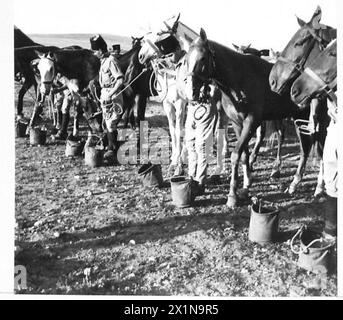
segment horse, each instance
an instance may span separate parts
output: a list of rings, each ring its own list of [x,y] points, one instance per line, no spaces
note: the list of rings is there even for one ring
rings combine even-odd
[[[293,36],[276,61],[270,73],[269,80],[270,86],[273,91],[279,94],[289,93],[292,84],[309,62],[313,60],[336,35],[337,31],[333,28],[320,23],[322,13],[320,7],[318,6],[309,22],[307,23],[297,17],[300,28]],[[326,111],[326,99],[313,99],[307,106],[303,106],[309,110],[308,115],[304,113],[304,118],[299,118],[299,122],[306,131],[296,130],[300,140],[300,144],[304,157],[301,157],[296,173],[288,191],[292,194],[296,189],[302,178],[308,156],[312,147],[316,145],[317,153],[321,160],[326,136],[326,128],[329,123],[329,118]],[[314,115],[320,120],[317,132],[310,127],[306,126],[311,113],[311,119],[313,116],[314,110],[318,110],[318,114]],[[321,161],[317,185],[314,195],[316,196],[322,192],[324,187],[324,182],[322,178],[322,174],[323,166]],[[310,123],[313,123],[312,118]]]
[[[265,120],[279,120],[289,117],[297,117],[301,111],[291,100],[288,94],[279,95],[271,91],[269,84],[269,75],[273,64],[252,55],[243,55],[213,41],[208,40],[205,31],[201,29],[199,38],[193,41],[184,61],[187,71],[184,80],[186,82],[187,94],[194,102],[198,100],[201,87],[211,83],[216,85],[223,91],[222,106],[227,116],[232,122],[237,138],[237,143],[231,154],[231,178],[227,204],[231,208],[237,206],[238,163],[242,155],[243,170],[244,174],[243,187],[247,189],[251,183],[248,143],[258,126]],[[243,97],[243,102],[237,99],[238,94]]]
[[[187,51],[191,42],[199,35],[188,27],[179,21],[180,15],[175,18],[173,17],[163,22],[164,26],[159,31],[154,33],[150,32],[144,36],[142,47],[139,53],[139,61],[143,64],[151,64],[156,78],[156,87],[165,112],[167,116],[172,146],[171,162],[168,170],[170,174],[178,175],[182,173],[182,169],[185,153],[185,149],[182,142],[182,137],[185,121],[187,100],[177,82],[176,73],[177,75],[177,69],[180,65],[178,62],[176,66],[163,56],[155,43],[159,36],[166,34],[174,35],[179,42],[181,50]],[[218,168],[219,172],[222,169]]]
[[[337,105],[337,97],[335,93],[337,89],[337,40],[335,39],[312,61],[307,66],[298,78],[294,82],[291,88],[291,98],[297,105],[301,105],[305,104],[314,97],[317,97],[323,95],[329,98],[333,103]]]
[[[261,125],[256,129],[256,139],[255,144],[252,151],[250,155],[250,169],[253,170],[253,166],[256,161],[259,150],[261,146],[266,133],[267,129],[272,133],[276,133],[278,142],[277,147],[277,152],[275,161],[271,175],[270,174],[271,178],[276,178],[280,176],[281,160],[281,149],[284,139],[285,126],[282,120],[275,120],[271,121],[263,121]],[[272,59],[275,59],[276,54],[273,50],[265,49],[260,50],[255,48],[252,48],[250,43],[247,47],[243,45],[240,46],[232,44],[236,51],[243,54],[250,54],[261,58],[272,63]]]
[[[94,56],[93,52],[91,50],[83,49],[63,49],[52,52],[44,53],[37,51],[36,54],[40,57],[31,63],[36,66],[40,76],[41,82],[34,111],[30,123],[30,127],[34,126],[37,116],[38,109],[43,103],[47,95],[49,95],[53,81],[58,72],[65,80],[66,84],[72,95],[76,106],[77,113],[74,119],[74,125],[73,134],[75,137],[78,133],[78,125],[80,117],[82,113],[82,109],[77,106],[81,102],[80,97],[82,93],[88,86],[90,81],[98,77],[100,62],[98,58]]]
[[[152,92],[149,85],[152,74],[152,70],[146,69],[144,65],[140,63],[138,56],[142,46],[141,42],[143,38],[136,38],[132,37],[132,48],[118,58],[119,67],[124,74],[124,86],[127,87],[123,93],[124,103],[127,105],[126,110],[126,116],[124,120],[124,127],[128,126],[129,121],[132,127],[139,126],[141,121],[145,121],[145,114],[147,99],[151,96],[157,94],[153,89]],[[134,119],[134,108],[133,108],[135,101],[137,105],[137,120]]]

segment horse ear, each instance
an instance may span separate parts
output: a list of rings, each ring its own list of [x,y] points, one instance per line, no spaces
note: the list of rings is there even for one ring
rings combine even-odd
[[[143,40],[144,36],[141,37],[137,39],[140,41]]]
[[[135,39],[132,35],[131,38],[132,40],[136,40]]]
[[[311,25],[316,29],[319,29],[320,27],[320,22],[322,14],[321,7],[319,6],[318,5],[310,21]]]
[[[202,27],[200,30],[200,37],[203,41],[207,41],[207,36],[205,31]]]
[[[50,50],[47,55],[47,59],[48,58],[52,60],[54,59],[53,55]]]
[[[249,49],[251,45],[251,42],[248,46],[247,45],[245,49]]]
[[[44,57],[44,53],[40,52],[36,50],[34,50],[34,51],[39,58],[43,58]]]
[[[233,46],[238,52],[239,46],[236,45],[232,43]]]
[[[304,25],[306,25],[306,22],[301,19],[300,18],[296,16],[298,23],[302,28]]]

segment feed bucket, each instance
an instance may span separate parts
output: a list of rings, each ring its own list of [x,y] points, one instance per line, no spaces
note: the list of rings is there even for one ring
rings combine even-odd
[[[139,169],[138,173],[144,186],[150,187],[154,187],[156,186],[160,187],[162,185],[163,181],[162,173],[162,169],[160,164],[153,164],[149,163],[147,164],[143,164],[143,166]]]
[[[84,150],[85,150],[85,155],[84,160],[85,158],[85,164],[92,168],[100,166],[102,162],[103,152],[103,150],[101,150],[94,146],[86,146]]]
[[[46,139],[47,131],[39,128],[31,128],[30,131],[30,144],[33,145],[43,145],[46,143]]]
[[[21,120],[18,120],[16,124],[16,137],[18,138],[22,137],[26,137],[26,132],[28,124],[28,123]]]
[[[270,207],[265,207],[259,204],[254,204],[250,206],[251,211],[249,227],[249,240],[255,242],[262,244],[268,243],[276,241],[277,236],[278,232],[279,220],[279,212],[276,208]]]
[[[192,194],[192,190],[193,180],[185,177],[184,176],[180,176],[178,177],[174,177],[170,179],[171,185],[171,193],[174,205],[175,205],[180,208],[183,208],[188,207],[192,205],[194,199],[194,195]]]
[[[292,239],[291,244],[291,248],[294,253],[298,254],[298,266],[306,270],[317,274],[322,273],[328,273],[332,266],[332,255],[334,247],[336,242],[334,238],[330,239],[324,239],[321,234],[321,233],[307,228],[303,226],[298,231]],[[300,245],[298,252],[294,248],[294,240],[299,236]]]
[[[80,156],[82,153],[83,148],[84,144],[82,141],[68,139],[67,138],[66,143],[65,155],[68,157],[76,156]]]

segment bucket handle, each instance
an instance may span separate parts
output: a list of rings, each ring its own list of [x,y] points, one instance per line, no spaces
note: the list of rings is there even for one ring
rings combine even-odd
[[[292,252],[298,255],[301,253],[307,254],[310,251],[308,250],[314,243],[318,242],[322,242],[322,240],[321,238],[317,239],[315,239],[312,241],[307,245],[304,248],[300,246],[300,247],[299,251],[296,251],[294,247],[294,241],[298,235],[300,240],[300,235],[303,230],[306,229],[306,226],[304,225],[303,224],[292,238],[291,241],[291,248]],[[321,248],[323,249],[327,249],[331,247],[332,245],[333,244],[329,244],[326,248]],[[322,257],[323,259],[324,257],[328,251],[326,251],[326,252]]]

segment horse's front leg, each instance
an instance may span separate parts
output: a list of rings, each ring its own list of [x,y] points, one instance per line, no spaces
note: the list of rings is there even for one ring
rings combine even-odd
[[[231,155],[231,175],[230,188],[228,196],[227,205],[228,207],[232,208],[236,207],[237,203],[237,196],[238,172],[238,167],[240,158],[244,149],[246,148],[248,148],[248,143],[254,130],[256,130],[256,122],[253,117],[254,116],[249,115],[243,122],[243,127],[242,129],[234,125],[235,132],[238,140],[234,150]],[[247,149],[246,149],[245,154],[242,160],[244,160],[243,166],[244,165],[243,169],[245,172],[245,177],[244,186],[247,190],[250,183],[250,179],[249,154]]]
[[[82,116],[82,109],[80,104],[80,100],[78,99],[74,101],[75,114],[74,118],[73,127],[73,136],[77,136],[79,132],[79,123]]]
[[[320,195],[323,194],[323,193],[325,189],[324,172],[324,167],[323,160],[320,161],[320,166],[318,175],[317,180],[317,184],[314,195],[315,197]]]
[[[44,97],[42,102],[41,100],[41,95],[39,91],[37,94],[37,98],[34,106],[34,110],[31,117],[28,128],[33,128],[36,124],[39,116],[43,109]]]

